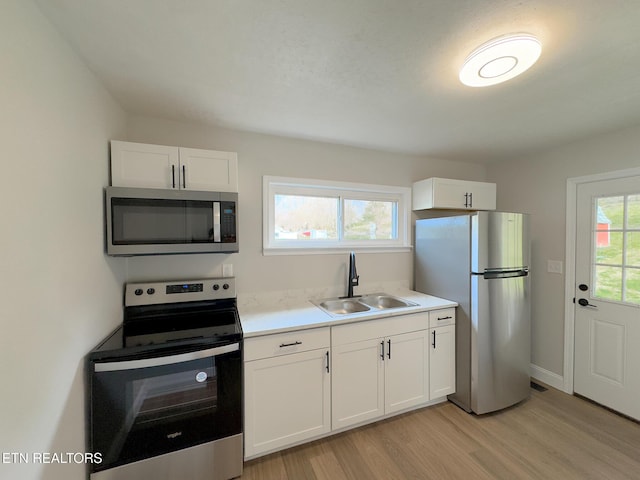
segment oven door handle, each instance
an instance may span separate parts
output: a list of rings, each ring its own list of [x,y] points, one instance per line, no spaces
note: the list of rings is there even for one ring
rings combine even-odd
[[[94,368],[95,372],[108,372],[129,370],[175,364],[190,361],[237,351],[240,349],[239,343],[235,343],[219,347],[174,355],[136,360],[131,360],[99,363],[95,363]]]

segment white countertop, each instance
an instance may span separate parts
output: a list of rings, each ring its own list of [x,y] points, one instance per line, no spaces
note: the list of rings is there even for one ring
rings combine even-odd
[[[312,303],[310,299],[302,299],[290,302],[285,302],[278,305],[264,304],[238,305],[243,332],[245,338],[264,335],[325,326],[330,326],[385,317],[395,316],[457,306],[456,302],[424,294],[407,289],[401,289],[391,292],[385,292],[418,305],[396,309],[372,310],[365,312],[341,315],[331,315]]]

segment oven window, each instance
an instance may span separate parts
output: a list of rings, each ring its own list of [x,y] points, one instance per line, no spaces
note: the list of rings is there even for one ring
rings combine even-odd
[[[147,423],[167,421],[186,415],[192,415],[195,411],[214,410],[217,406],[217,385],[215,371],[215,367],[209,367],[204,369],[170,374],[149,378],[138,379],[131,382],[127,394],[131,396],[132,414],[135,419],[134,427]]]
[[[103,454],[103,463],[94,466],[96,471],[196,445],[241,432],[241,355],[239,350],[218,356],[167,365],[127,370],[93,373],[91,383],[91,452]]]
[[[151,199],[129,198],[112,198],[112,244],[117,245],[169,244],[213,243],[214,223],[213,202],[207,201]]]

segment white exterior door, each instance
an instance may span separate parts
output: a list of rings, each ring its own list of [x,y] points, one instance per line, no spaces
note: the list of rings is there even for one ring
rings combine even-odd
[[[575,392],[631,417],[640,419],[640,376],[637,371],[640,360],[640,176],[579,184],[577,188],[575,318],[574,383]]]

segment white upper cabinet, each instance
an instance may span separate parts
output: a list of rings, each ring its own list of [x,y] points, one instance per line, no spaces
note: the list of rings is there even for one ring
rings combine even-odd
[[[153,188],[232,192],[238,192],[238,176],[237,153],[228,152],[118,141],[112,140],[111,145],[111,186]]]
[[[179,148],[181,187],[192,190],[199,190],[229,192],[238,192],[238,177],[237,154],[233,152],[227,152],[188,148]]]
[[[492,183],[468,181],[433,177],[413,183],[412,196],[412,210],[435,209],[480,210],[496,210],[496,184]]]

